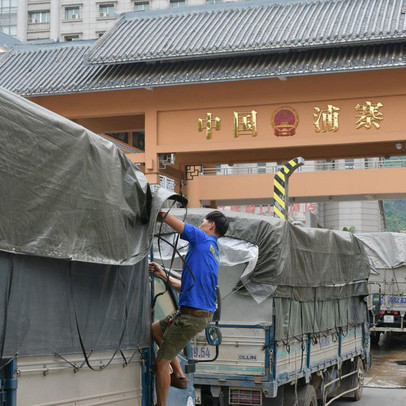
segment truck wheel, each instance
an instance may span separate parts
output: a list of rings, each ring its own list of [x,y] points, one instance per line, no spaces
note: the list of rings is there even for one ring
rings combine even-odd
[[[370,337],[371,339],[371,344],[376,345],[378,345],[380,337],[380,332],[372,332]]]
[[[316,392],[312,384],[308,384],[297,389],[297,402],[298,400],[297,406],[318,406]],[[290,387],[288,391],[285,392],[284,402],[283,405],[286,406],[291,406],[296,404],[296,397],[294,387]]]
[[[308,384],[302,388],[298,391],[298,406],[317,406],[317,397],[316,392],[312,384]]]
[[[358,373],[354,375],[354,379],[352,381],[353,387],[358,386],[360,387],[352,393],[351,394],[351,400],[354,401],[358,401],[361,399],[363,390],[364,373],[365,369],[364,370],[364,365],[361,358],[359,356],[356,363],[357,372]]]

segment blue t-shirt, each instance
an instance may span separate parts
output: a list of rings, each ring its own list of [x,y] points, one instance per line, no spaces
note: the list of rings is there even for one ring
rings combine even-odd
[[[189,242],[188,252],[185,259],[195,278],[194,282],[192,275],[185,265],[183,267],[179,305],[212,311],[216,310],[216,290],[218,278],[219,260],[217,237],[209,235],[194,226],[185,223],[184,230],[180,237]]]

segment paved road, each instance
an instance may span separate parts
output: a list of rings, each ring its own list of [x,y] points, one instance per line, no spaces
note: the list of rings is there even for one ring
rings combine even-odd
[[[406,334],[391,335],[385,334],[381,336],[378,346],[371,346],[372,361],[372,365],[365,377],[365,385],[371,387],[381,387],[402,388],[406,388]],[[402,406],[406,406],[406,398]]]
[[[371,347],[372,360],[372,364],[371,368],[367,373],[364,380],[364,390],[362,398],[359,402],[354,403],[346,400],[338,400],[331,405],[334,406],[406,406],[406,335],[382,335],[379,344]]]
[[[338,400],[334,402],[331,406],[406,406],[406,389],[390,389],[368,388],[364,388],[362,399],[358,402],[353,402],[346,400]]]

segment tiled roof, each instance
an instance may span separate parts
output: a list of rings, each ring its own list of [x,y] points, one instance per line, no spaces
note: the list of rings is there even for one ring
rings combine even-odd
[[[108,64],[187,59],[226,56],[251,53],[266,53],[276,51],[356,45],[354,44],[380,43],[397,40],[406,40],[406,0],[292,0],[284,3],[248,2],[185,8],[126,14],[97,42],[92,46],[86,58],[90,64]]]
[[[83,57],[93,42],[89,40],[48,45],[26,45],[16,48],[0,59],[0,82],[2,86],[25,96],[35,96],[137,88],[182,85],[289,76],[345,72],[406,67],[406,44],[391,44],[371,46],[313,50],[304,52],[294,52],[249,56],[186,61],[181,61],[174,63],[142,63],[119,65],[93,66],[85,65]]]
[[[4,48],[5,49],[10,49],[14,46],[21,43],[21,41],[20,41],[16,38],[4,33],[5,32],[0,31],[0,47]]]

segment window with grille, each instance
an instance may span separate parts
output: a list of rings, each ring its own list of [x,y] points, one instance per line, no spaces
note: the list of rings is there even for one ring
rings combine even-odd
[[[72,41],[79,40],[81,36],[79,35],[81,34],[74,34],[70,35],[66,35],[64,36],[64,40],[67,42]]]
[[[107,4],[100,4],[99,7],[99,13],[100,17],[114,17],[115,15],[115,8],[114,4],[110,3],[109,4],[105,3]]]
[[[176,8],[185,6],[186,5],[186,1],[184,0],[170,0],[170,7]]]
[[[79,6],[74,6],[72,7],[65,7],[65,20],[77,20],[81,18],[81,11]]]
[[[150,6],[150,5],[149,1],[138,1],[134,2],[134,11],[145,11],[149,10]]]
[[[46,11],[37,11],[29,12],[28,15],[28,22],[31,23],[49,23],[50,21],[50,11],[48,10]]]

